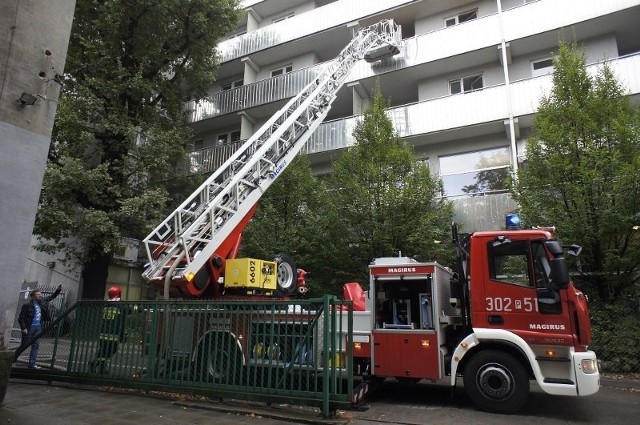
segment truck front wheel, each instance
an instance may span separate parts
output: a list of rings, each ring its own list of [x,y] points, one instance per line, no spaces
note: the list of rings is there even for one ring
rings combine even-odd
[[[481,410],[496,413],[514,413],[524,406],[529,394],[529,381],[527,372],[521,363],[513,356],[505,352],[494,350],[486,350],[478,353],[471,358],[464,369],[464,387],[467,394],[474,404]]]

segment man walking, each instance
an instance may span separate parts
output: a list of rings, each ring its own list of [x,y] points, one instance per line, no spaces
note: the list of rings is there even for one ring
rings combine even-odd
[[[51,321],[51,317],[47,307],[47,303],[56,298],[62,290],[63,286],[61,283],[51,295],[44,297],[39,289],[35,289],[30,292],[30,302],[23,305],[20,312],[18,321],[22,332],[22,339],[21,346],[15,353],[21,353],[20,348],[24,347],[31,343],[31,348],[29,358],[29,368],[36,369],[41,368],[36,364],[40,344],[39,339],[43,322]]]

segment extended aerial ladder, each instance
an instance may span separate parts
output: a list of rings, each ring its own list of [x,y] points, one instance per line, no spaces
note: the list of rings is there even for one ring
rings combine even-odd
[[[225,260],[236,256],[239,249],[240,235],[253,215],[260,197],[288,166],[326,116],[338,92],[352,68],[361,59],[373,62],[399,53],[402,41],[400,26],[390,19],[359,30],[353,39],[326,68],[324,72],[308,85],[277,112],[255,133],[185,201],[144,239],[148,264],[142,276],[162,290],[166,298],[171,293],[186,296],[218,296],[217,285],[223,275]]]

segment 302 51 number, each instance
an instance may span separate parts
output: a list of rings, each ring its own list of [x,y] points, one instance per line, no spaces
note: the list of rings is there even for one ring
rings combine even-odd
[[[531,312],[538,311],[538,300],[534,297],[526,297],[522,299],[514,299],[506,297],[486,297],[486,311],[508,312],[517,311]]]

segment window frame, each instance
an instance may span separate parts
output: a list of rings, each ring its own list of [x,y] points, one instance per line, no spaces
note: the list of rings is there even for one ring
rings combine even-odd
[[[242,131],[238,130],[231,131],[220,133],[216,135],[216,146],[222,146],[238,142],[241,140],[241,132]]]
[[[530,61],[531,65],[532,77],[537,77],[551,74],[554,68],[553,61],[553,57],[548,57]],[[549,65],[536,69],[536,64],[540,64],[546,62],[550,62],[550,65]]]
[[[478,8],[474,8],[476,9],[472,9],[462,12],[458,13],[455,15],[446,17],[443,19],[445,28],[451,27],[457,25],[473,20],[478,19]],[[474,17],[469,18],[465,15],[470,15],[475,13]],[[460,20],[461,17],[465,17],[467,19]],[[448,22],[452,21],[452,23]]]
[[[501,170],[507,170],[507,174],[512,165],[510,161],[511,156],[510,151],[511,148],[507,145],[497,146],[482,149],[465,151],[444,155],[438,156],[438,176],[442,183],[442,196],[445,198],[458,198],[474,196],[482,196],[493,193],[503,193],[506,189],[491,190],[474,193],[447,193],[447,185],[446,178],[449,177],[461,176],[472,173],[477,174],[484,171]],[[461,157],[464,155],[481,154],[485,153],[498,152],[505,149],[505,156],[507,160],[504,164],[488,166],[476,169],[474,165],[460,169],[455,169],[451,171],[443,170],[443,158]]]
[[[233,80],[233,81],[222,84],[221,83],[221,87],[222,91],[230,90],[244,85],[244,81],[243,79],[239,79],[237,80]]]
[[[271,78],[272,78],[290,73],[293,71],[293,67],[292,63],[290,63],[270,70],[270,74]]]
[[[204,145],[205,143],[204,138],[201,138],[193,140],[192,145],[193,148],[192,151],[196,151],[199,150],[204,149]]]
[[[479,72],[481,73],[472,74],[451,79],[448,80],[449,95],[462,94],[469,93],[485,89],[484,88],[484,77],[483,72]],[[465,80],[470,79],[475,79],[479,78],[483,87],[477,88],[472,88],[468,90],[465,90]],[[454,93],[452,89],[452,84],[457,82],[460,86],[460,91]]]

